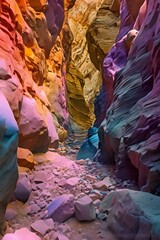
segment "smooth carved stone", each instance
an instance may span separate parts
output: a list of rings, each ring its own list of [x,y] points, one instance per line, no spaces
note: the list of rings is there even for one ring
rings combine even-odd
[[[115,232],[118,239],[122,239],[126,240],[131,239],[141,239],[142,237],[147,240],[148,238],[153,239],[160,239],[160,220],[159,222],[160,214],[160,204],[159,197],[153,195],[149,193],[140,192],[136,191],[128,190],[120,190],[116,191],[111,191],[102,201],[100,205],[99,209],[101,213],[108,213],[107,220],[107,226],[114,232]]]

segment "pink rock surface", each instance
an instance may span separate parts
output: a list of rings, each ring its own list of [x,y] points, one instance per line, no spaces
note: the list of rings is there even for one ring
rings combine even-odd
[[[7,234],[1,239],[4,240],[30,240],[28,239],[33,240],[41,240],[41,238],[36,235],[37,234],[30,232],[27,228],[24,228],[20,229],[16,231],[14,232],[16,233],[11,234]]]

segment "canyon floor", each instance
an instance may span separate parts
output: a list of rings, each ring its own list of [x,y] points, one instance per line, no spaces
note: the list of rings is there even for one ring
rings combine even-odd
[[[30,170],[25,168],[20,168],[20,182],[23,179],[28,179],[29,187],[29,197],[26,203],[17,200],[9,204],[7,209],[6,216],[8,223],[7,232],[10,233],[14,232],[19,229],[26,228],[31,231],[36,233],[42,240],[97,240],[101,239],[110,240],[116,240],[117,238],[107,229],[106,222],[107,215],[99,213],[99,207],[100,203],[109,191],[122,188],[127,188],[137,190],[137,187],[135,183],[130,181],[122,181],[115,176],[115,167],[112,165],[101,165],[100,163],[87,160],[75,160],[79,146],[79,142],[75,140],[68,140],[67,144],[62,144],[57,151],[53,149],[44,154],[35,154],[34,156],[36,163],[34,169]],[[93,201],[96,211],[96,219],[93,221],[78,221],[74,215],[68,220],[63,223],[52,222],[52,226],[47,229],[43,226],[46,225],[46,220],[47,206],[57,197],[64,194],[73,194],[75,199],[76,200],[81,197],[88,195]],[[107,179],[108,183],[108,189],[102,190],[103,189],[100,183],[103,179]]]

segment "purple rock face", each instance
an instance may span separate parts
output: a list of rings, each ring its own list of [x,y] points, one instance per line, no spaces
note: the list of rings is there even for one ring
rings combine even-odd
[[[140,26],[140,30],[132,45],[130,51],[127,47],[125,36],[115,44],[108,56],[105,58],[103,66],[103,86],[105,94],[105,100],[104,104],[107,110],[106,115],[106,123],[102,126],[104,130],[103,143],[101,144],[105,150],[105,161],[112,154],[112,158],[117,162],[117,172],[118,176],[125,179],[129,177],[136,178],[140,186],[147,184],[146,190],[154,192],[160,179],[160,153],[160,130],[159,132],[160,114],[159,102],[160,100],[160,60],[159,56],[160,52],[160,15],[157,9],[160,7],[160,0],[150,0],[144,4],[140,10],[138,17],[133,19],[136,25],[130,24],[127,25],[127,31],[126,30],[126,25],[122,22],[120,33],[117,39],[124,35],[131,27],[138,29]],[[121,10],[124,4],[130,10],[130,1],[122,1]],[[127,10],[121,11],[123,20]],[[139,8],[143,2],[139,1]],[[153,174],[154,171],[158,174]]]
[[[62,195],[53,200],[48,206],[47,208],[48,212],[48,218],[51,218],[55,221],[61,223],[69,219],[74,213],[74,196],[71,194],[66,194]]]
[[[48,0],[48,7],[45,13],[45,14],[47,21],[48,28],[53,38],[53,41],[55,41],[62,27],[64,19],[64,4],[63,0]]]

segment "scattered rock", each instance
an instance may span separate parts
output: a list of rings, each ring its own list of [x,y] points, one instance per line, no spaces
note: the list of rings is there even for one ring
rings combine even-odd
[[[108,194],[103,200],[100,205],[99,209],[101,213],[107,213],[108,215],[107,220],[107,224],[110,229],[114,232],[116,232],[117,237],[124,240],[133,239],[148,239],[160,239],[160,204],[159,197],[153,195],[149,193],[142,192],[125,189],[121,190],[113,191]]]
[[[113,186],[113,185],[110,178],[108,177],[105,178],[101,181],[94,184],[93,183],[93,187],[99,190],[106,191],[110,188],[109,187]]]
[[[49,204],[47,208],[48,212],[47,217],[50,218],[51,218],[56,222],[62,223],[63,222],[70,218],[74,213],[74,196],[71,194],[65,194],[61,196],[60,196],[55,199]]]
[[[2,240],[41,240],[40,237],[39,237],[34,233],[30,232],[27,228],[21,228],[23,229],[16,230],[15,233],[7,234],[4,236]]]
[[[28,177],[25,176],[21,178],[20,177],[17,183],[16,189],[14,195],[15,193],[15,198],[20,201],[25,203],[28,199],[30,195],[31,191],[31,184],[28,178]]]
[[[16,210],[11,208],[7,208],[5,216],[6,221],[7,220],[11,220],[15,218],[17,214],[17,211]]]
[[[71,189],[75,187],[79,182],[81,179],[78,177],[74,177],[67,179],[65,184],[65,188],[67,189]]]
[[[79,165],[85,165],[87,161],[82,159],[75,162]]]
[[[75,202],[75,212],[76,218],[80,221],[90,221],[94,220],[96,216],[95,213],[95,207],[94,207],[92,199],[88,196],[85,196],[81,198],[76,201]]]
[[[42,209],[36,204],[32,204],[30,205],[31,209],[30,213],[33,214],[37,213]]]
[[[44,220],[39,220],[35,221],[35,222],[31,224],[31,230],[32,230],[42,235],[43,236],[48,232],[46,231],[50,230],[50,228],[46,223]]]

